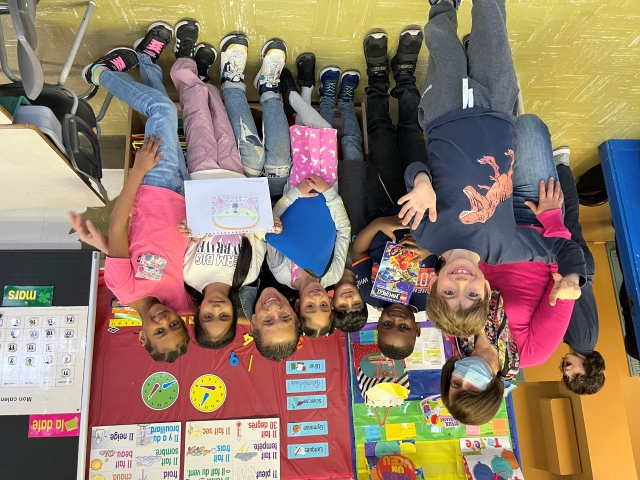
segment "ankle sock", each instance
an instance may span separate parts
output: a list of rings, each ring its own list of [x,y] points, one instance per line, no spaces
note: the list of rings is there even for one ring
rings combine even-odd
[[[99,85],[100,85],[99,81],[100,75],[103,71],[108,71],[109,69],[103,65],[97,65],[92,68],[91,75],[92,80],[94,84]]]

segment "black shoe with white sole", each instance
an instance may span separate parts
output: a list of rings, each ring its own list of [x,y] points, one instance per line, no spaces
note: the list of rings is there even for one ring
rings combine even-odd
[[[200,28],[198,23],[193,20],[182,20],[176,24],[174,28],[176,37],[174,52],[176,58],[193,58],[195,54],[195,50]]]
[[[206,83],[210,81],[208,74],[208,70],[215,62],[217,58],[217,53],[214,47],[207,43],[201,43],[196,46],[194,59],[196,64],[199,78]]]
[[[153,63],[156,63],[162,52],[171,41],[173,34],[173,30],[171,26],[164,22],[155,22],[148,27],[147,35],[135,42],[133,46],[136,52],[145,54],[151,59]]]
[[[301,87],[314,87],[315,83],[315,70],[316,58],[313,53],[302,53],[297,57],[296,62],[298,85]]]
[[[367,74],[369,78],[369,84],[379,82],[389,83],[389,63],[387,57],[387,44],[388,38],[386,33],[382,32],[375,32],[366,36],[363,42],[364,51],[367,65]]]
[[[398,76],[402,74],[408,74],[413,75],[415,71],[418,58],[421,48],[423,40],[423,36],[422,29],[407,29],[400,34],[397,52],[391,60],[391,65],[394,77],[397,81]]]
[[[136,53],[133,49],[125,47],[120,47],[110,51],[91,64],[87,65],[82,71],[82,77],[87,83],[97,85],[99,84],[93,81],[92,74],[95,67],[102,66],[112,71],[123,72],[131,69],[137,66],[138,60]]]

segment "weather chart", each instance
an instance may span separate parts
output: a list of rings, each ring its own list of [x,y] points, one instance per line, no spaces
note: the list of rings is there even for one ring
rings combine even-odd
[[[89,463],[89,480],[155,480],[178,479],[179,475],[181,432],[181,425],[179,421],[174,423],[156,423],[132,425],[106,426],[97,426],[92,429]]]
[[[81,412],[83,370],[85,353],[88,307],[18,307],[16,308],[0,308],[0,357],[2,364],[0,371],[0,396],[3,400],[1,409],[3,415],[67,413]]]
[[[213,421],[186,422],[186,432],[184,462],[184,480],[244,480],[252,478],[280,478],[280,458],[279,435],[280,422],[278,418],[262,418],[258,419],[240,419]]]

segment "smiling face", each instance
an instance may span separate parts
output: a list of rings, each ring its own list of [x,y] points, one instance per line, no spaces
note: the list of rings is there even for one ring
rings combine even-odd
[[[317,331],[327,328],[331,320],[331,300],[326,291],[319,282],[311,282],[302,289],[299,294],[299,299],[296,303],[298,308],[299,316],[304,319],[305,327],[311,330]]]
[[[167,352],[175,349],[186,342],[188,338],[188,334],[184,323],[180,317],[173,309],[161,304],[153,304],[142,318],[142,325],[139,335],[139,340],[141,345],[149,344],[158,352]]]
[[[270,287],[265,289],[257,300],[251,322],[251,329],[259,331],[262,339],[262,343],[267,346],[285,342],[289,342],[299,337],[297,317],[293,309],[290,305],[286,298],[275,289]]]
[[[582,375],[586,374],[584,367],[584,357],[575,353],[567,353],[562,359],[560,368],[563,374],[567,376],[570,380],[576,375]]]
[[[487,295],[488,283],[485,279],[484,275],[477,265],[466,259],[456,259],[444,265],[438,275],[433,277],[430,281],[430,289],[437,279],[436,290],[442,299],[443,298],[451,310],[455,310],[459,308],[465,310],[473,306],[481,300]]]
[[[332,304],[334,309],[338,311],[347,313],[358,312],[362,310],[364,306],[365,306],[357,286],[350,284],[343,284],[335,288]]]
[[[378,337],[378,342],[385,345],[389,345],[400,349],[414,346],[416,337],[421,335],[420,324],[416,322],[414,312],[411,307],[406,306],[399,304],[392,304],[384,309],[379,320],[377,325]]]
[[[214,291],[205,297],[199,309],[199,319],[201,327],[207,334],[210,338],[219,338],[227,332],[233,323],[234,309],[232,302],[227,296],[220,292]]]

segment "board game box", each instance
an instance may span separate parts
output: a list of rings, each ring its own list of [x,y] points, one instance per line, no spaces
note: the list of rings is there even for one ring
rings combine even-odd
[[[371,296],[386,301],[408,305],[412,293],[415,287],[420,269],[420,263],[417,259],[417,253],[404,250],[401,245],[391,242],[387,242],[371,292]]]

